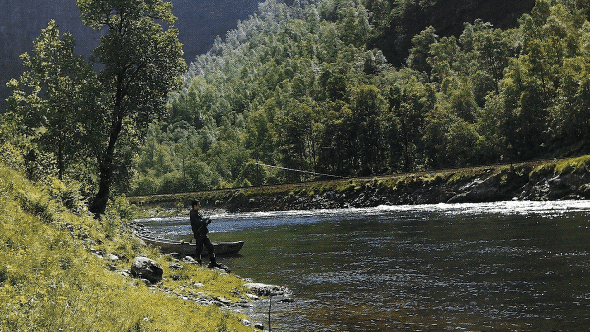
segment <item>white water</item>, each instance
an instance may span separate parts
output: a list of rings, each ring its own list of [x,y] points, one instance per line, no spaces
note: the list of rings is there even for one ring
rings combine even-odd
[[[415,213],[433,213],[448,217],[460,217],[479,216],[483,214],[516,215],[524,216],[529,215],[542,215],[548,218],[574,212],[590,211],[590,201],[584,200],[569,200],[567,201],[510,201],[483,203],[431,204],[390,206],[382,205],[377,207],[315,210],[301,210],[258,212],[205,214],[214,221],[209,227],[211,232],[233,232],[257,228],[272,227],[287,225],[302,225],[334,220],[350,220],[369,217],[388,218],[392,215],[403,215],[408,216]],[[187,209],[187,216],[137,219],[136,221],[151,227],[155,234],[159,236],[172,238],[191,234],[190,223]]]

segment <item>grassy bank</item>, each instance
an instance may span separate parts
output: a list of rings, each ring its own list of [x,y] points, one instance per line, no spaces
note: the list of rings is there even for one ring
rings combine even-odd
[[[0,164],[0,331],[210,331],[252,331],[240,322],[241,316],[213,305],[203,306],[182,298],[198,296],[233,301],[245,301],[244,280],[179,261],[145,246],[131,234],[124,221],[111,209],[102,221],[95,220],[84,209],[84,205],[76,199],[75,191],[56,180],[48,180],[44,185],[33,185],[19,173]],[[154,286],[146,285],[143,281],[126,276],[121,272],[130,268],[131,262],[137,255],[144,255],[158,262],[164,270],[164,280]],[[117,208],[121,209],[126,204],[119,202]]]
[[[538,161],[520,163],[418,172],[366,178],[345,179],[281,185],[217,190],[189,193],[132,197],[128,199],[138,208],[136,212],[144,216],[187,214],[187,202],[194,198],[199,198],[205,206],[211,209],[260,210],[274,210],[284,208],[305,208],[305,204],[297,204],[303,200],[312,200],[319,197],[332,196],[341,197],[339,202],[344,207],[362,193],[369,194],[392,194],[415,191],[418,187],[426,201],[439,203],[436,197],[428,197],[430,189],[432,195],[442,191],[451,191],[476,179],[483,179],[499,176],[502,188],[517,190],[526,183],[540,177],[548,177],[587,172],[590,167],[590,155],[566,159]],[[345,202],[347,196],[351,201]],[[447,196],[441,196],[442,200]]]

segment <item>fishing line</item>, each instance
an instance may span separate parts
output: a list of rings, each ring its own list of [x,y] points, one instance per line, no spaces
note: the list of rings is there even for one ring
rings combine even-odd
[[[337,178],[346,179],[349,177],[344,177],[340,176],[327,174],[314,172],[302,170],[288,168],[259,163],[255,163],[255,165],[257,165],[265,167],[275,168],[290,171],[305,173],[320,176],[334,177]]]

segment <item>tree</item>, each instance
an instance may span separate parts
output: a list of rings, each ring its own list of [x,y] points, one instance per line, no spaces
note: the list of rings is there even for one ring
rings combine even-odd
[[[110,194],[114,172],[118,162],[117,156],[123,142],[132,146],[137,145],[149,123],[154,119],[164,114],[168,93],[180,85],[180,76],[186,68],[177,29],[171,28],[176,19],[171,12],[171,3],[160,0],[77,0],[77,4],[81,11],[82,22],[93,29],[105,31],[99,45],[94,51],[93,59],[102,68],[99,73],[100,87],[103,97],[103,115],[107,120],[103,133],[104,141],[101,145],[98,160],[100,177],[98,190],[90,206],[90,211],[97,215],[104,213]],[[168,25],[166,30],[162,27],[164,23]]]
[[[262,109],[254,112],[248,117],[245,145],[252,151],[252,158],[257,161],[262,161],[265,163],[273,163],[273,154],[268,152],[274,150],[273,142],[275,141],[272,134],[268,118],[266,114]]]
[[[379,120],[383,113],[386,107],[386,102],[382,96],[378,88],[372,85],[362,85],[357,88],[353,88],[352,105],[351,104],[352,116],[351,122],[354,126],[353,137],[350,138],[355,146],[355,154],[358,160],[361,175],[375,174],[381,162],[381,140],[382,136],[379,124]]]
[[[310,105],[294,102],[285,108],[285,114],[280,115],[277,121],[277,125],[281,133],[278,142],[278,149],[281,155],[281,160],[284,167],[300,170],[311,170],[316,160],[316,148],[314,142],[313,121],[313,109]],[[292,182],[301,180],[301,174],[293,172],[288,172],[286,178]]]
[[[322,119],[323,126],[319,141],[317,170],[324,173],[339,175],[347,175],[353,173],[353,147],[349,138],[353,136],[349,120],[351,113],[347,105],[342,101],[325,103],[323,107],[327,110],[323,120]]]
[[[469,62],[462,66],[467,72],[473,84],[473,89],[478,105],[483,106],[485,102],[485,96],[492,91],[498,92],[500,83],[504,74],[504,70],[508,64],[509,58],[517,55],[517,43],[514,37],[514,29],[504,31],[500,29],[493,29],[491,23],[476,20],[474,24],[465,23],[465,28],[460,38],[460,42]]]
[[[574,144],[590,140],[590,59],[581,57],[578,57],[567,60],[564,64],[560,87],[557,92],[559,102],[554,106],[552,120],[552,126],[556,132],[556,140]]]
[[[451,36],[452,37],[443,37],[441,40],[430,45],[429,57],[427,58],[427,62],[431,67],[431,79],[436,82],[442,82],[444,78],[455,74],[455,63],[460,59],[460,50],[455,37]]]
[[[430,46],[435,43],[438,39],[435,29],[431,26],[429,26],[419,34],[412,38],[412,47],[406,62],[409,67],[417,71],[424,72],[430,74],[431,67],[427,61],[428,55],[429,57]]]
[[[399,138],[401,142],[402,151],[401,162],[404,171],[412,171],[415,167],[421,150],[420,143],[423,134],[425,118],[428,110],[432,109],[434,104],[434,92],[431,85],[423,83],[416,71],[409,69],[402,69],[393,80],[394,92],[390,92],[388,97],[389,101],[390,112],[399,120]]]
[[[97,77],[92,68],[81,56],[74,55],[75,41],[70,33],[65,33],[61,36],[56,22],[52,20],[33,43],[33,54],[24,53],[21,57],[26,70],[18,80],[11,80],[7,85],[13,88],[13,94],[9,99],[9,111],[19,119],[24,130],[22,134],[33,138],[38,153],[51,155],[56,160],[59,179],[63,179],[65,173],[71,165],[90,156],[95,138],[95,130],[84,125],[91,122],[99,127],[101,119],[97,116],[94,108],[99,96],[94,88],[97,84]],[[33,151],[29,155],[38,154]]]

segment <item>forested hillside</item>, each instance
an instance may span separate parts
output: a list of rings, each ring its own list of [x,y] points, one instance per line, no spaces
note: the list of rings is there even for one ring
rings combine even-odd
[[[397,66],[405,62],[412,44],[412,38],[428,26],[433,26],[439,36],[460,36],[464,28],[464,22],[472,23],[477,19],[492,23],[495,28],[505,29],[515,27],[518,19],[522,14],[531,10],[535,4],[535,0],[521,0],[517,1],[507,0],[479,1],[465,0],[430,0],[426,1],[366,1],[365,5],[374,18],[374,24],[378,31],[377,37],[369,45],[381,49],[390,63]]]
[[[587,6],[584,2],[539,0],[531,11],[520,16],[514,27],[501,29],[481,20],[466,22],[460,35],[442,37],[434,27],[427,27],[412,38],[407,57],[402,65],[390,63],[382,50],[377,47],[396,24],[395,18],[416,6],[437,8],[438,1],[363,1],[323,0],[308,5],[296,4],[291,6],[270,0],[261,5],[259,14],[243,22],[222,41],[218,40],[210,52],[197,58],[185,76],[185,87],[171,97],[169,119],[151,126],[146,143],[140,155],[135,194],[158,193],[303,180],[308,175],[259,166],[258,163],[342,176],[365,176],[423,169],[433,169],[578,154],[589,150],[590,56],[590,25],[587,14]]]

